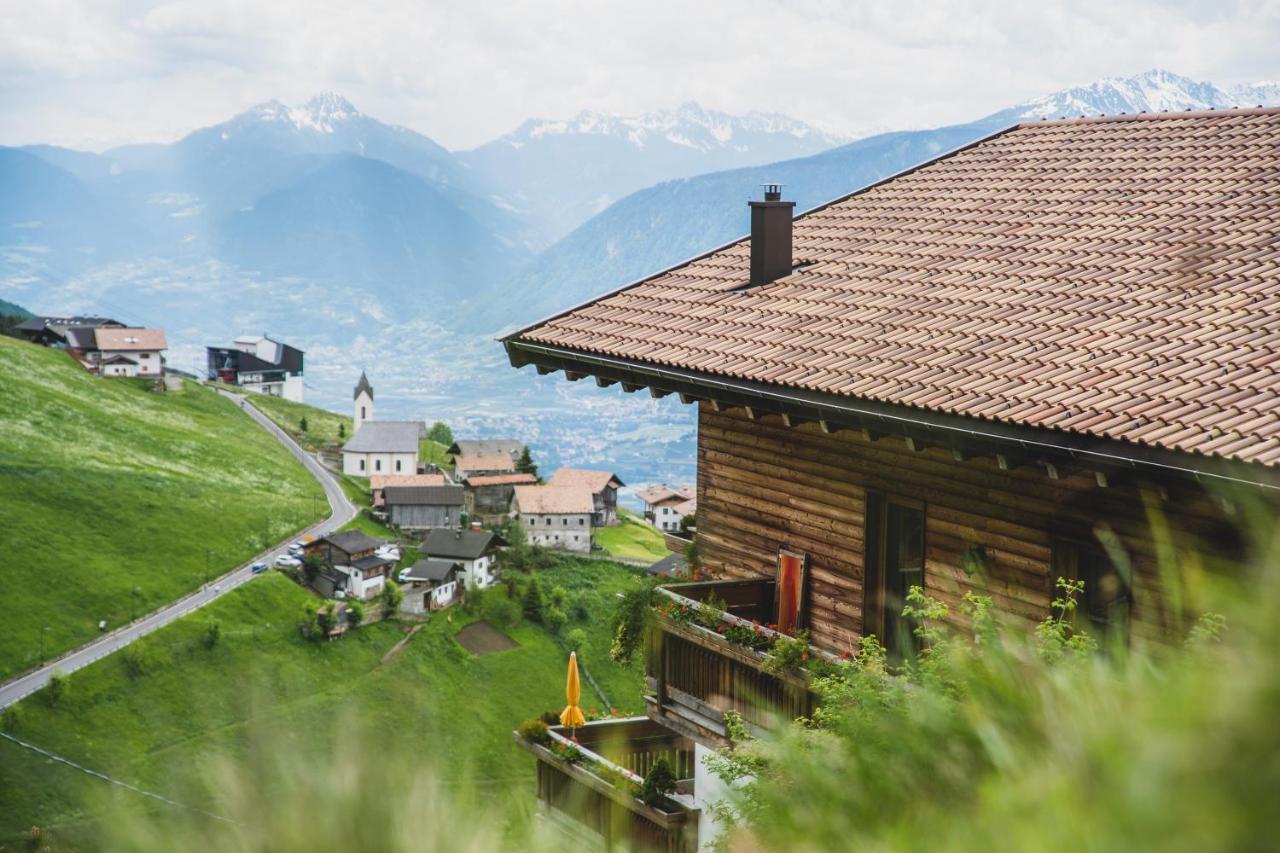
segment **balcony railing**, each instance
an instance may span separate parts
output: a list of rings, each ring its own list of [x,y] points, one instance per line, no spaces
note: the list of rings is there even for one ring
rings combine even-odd
[[[691,738],[715,745],[727,745],[724,721],[726,711],[740,715],[748,730],[761,731],[812,713],[818,703],[806,672],[771,672],[766,669],[767,652],[733,641],[732,635],[748,636],[762,646],[782,636],[766,626],[774,616],[775,581],[763,579],[669,584],[659,588],[659,604],[649,650],[647,672],[650,695],[646,697],[650,718]],[[718,624],[707,627],[703,604],[714,600]],[[826,651],[810,647],[814,660],[835,661]],[[701,618],[688,618],[691,611]]]
[[[585,829],[602,847],[662,851],[666,853],[697,853],[700,812],[694,801],[694,747],[691,741],[641,716],[627,719],[595,721],[577,729],[576,743],[565,726],[551,727],[548,743],[536,743],[515,735],[518,744],[537,758],[537,795],[547,816],[572,821],[566,828],[578,839]],[[664,756],[679,780],[677,791],[664,797],[659,805],[650,805],[638,797],[634,789],[642,783],[645,775],[658,759]]]

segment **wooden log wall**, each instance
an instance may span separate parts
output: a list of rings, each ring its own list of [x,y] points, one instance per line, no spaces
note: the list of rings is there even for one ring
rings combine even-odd
[[[1131,637],[1167,638],[1170,631],[1184,629],[1188,612],[1169,613],[1157,566],[1157,537],[1152,534],[1149,508],[1168,521],[1179,556],[1200,561],[1230,550],[1229,522],[1218,504],[1193,483],[1117,482],[1113,475],[1103,487],[1092,470],[1059,469],[1055,480],[1044,466],[1032,463],[1002,471],[994,457],[980,457],[959,461],[945,448],[910,449],[900,437],[869,438],[854,429],[826,433],[815,423],[786,428],[776,416],[751,419],[741,410],[717,412],[702,402],[699,415],[698,490],[700,556],[711,571],[725,578],[773,577],[780,547],[810,556],[810,625],[815,643],[836,651],[852,650],[862,632],[864,521],[867,490],[925,502],[925,592],[947,604],[956,626],[965,626],[961,605],[965,591],[990,596],[1002,614],[1030,626],[1048,614],[1052,592],[1052,543],[1062,537],[1097,542],[1096,529],[1102,524],[1113,530],[1133,565]],[[986,551],[987,571],[968,575],[961,567],[966,550],[980,544]]]

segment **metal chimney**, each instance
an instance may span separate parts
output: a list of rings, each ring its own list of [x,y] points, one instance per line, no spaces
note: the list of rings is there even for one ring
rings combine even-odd
[[[766,284],[791,273],[793,266],[792,217],[795,201],[781,201],[781,183],[765,183],[764,201],[749,201],[751,212],[751,239],[750,286]]]

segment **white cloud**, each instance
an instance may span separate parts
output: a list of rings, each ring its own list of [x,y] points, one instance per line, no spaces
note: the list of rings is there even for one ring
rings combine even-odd
[[[1044,0],[1032,3],[997,0],[886,2],[719,0],[614,4],[556,1],[495,4],[396,1],[366,4],[325,0],[175,0],[165,3],[89,0],[0,0],[0,142],[46,141],[88,147],[173,138],[271,97],[294,103],[323,88],[341,92],[367,113],[414,128],[453,148],[474,145],[507,131],[529,116],[562,117],[586,108],[635,113],[692,99],[726,111],[775,110],[851,133],[963,121],[1058,88],[1157,66],[1222,84],[1279,76],[1280,0],[1164,3],[1157,0]]]

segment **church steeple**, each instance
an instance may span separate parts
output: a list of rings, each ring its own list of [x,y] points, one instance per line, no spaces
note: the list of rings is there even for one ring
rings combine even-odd
[[[353,435],[357,432],[363,423],[373,419],[373,390],[363,369],[359,380],[355,387],[353,395],[354,404]]]

